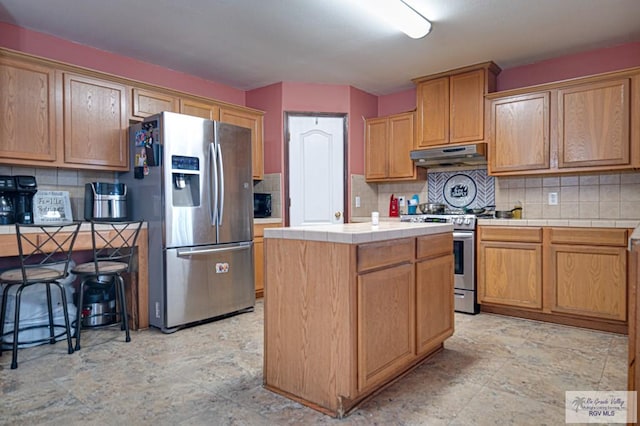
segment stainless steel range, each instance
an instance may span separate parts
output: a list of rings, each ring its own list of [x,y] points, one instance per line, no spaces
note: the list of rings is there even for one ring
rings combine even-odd
[[[406,222],[415,222],[452,223],[454,230],[453,234],[454,244],[454,283],[455,311],[460,312],[474,314],[479,312],[477,301],[476,289],[475,256],[475,240],[476,224],[477,220],[475,215],[467,214],[441,214],[401,215],[401,221]]]

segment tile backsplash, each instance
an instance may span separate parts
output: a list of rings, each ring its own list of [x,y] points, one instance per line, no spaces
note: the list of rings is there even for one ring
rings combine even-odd
[[[108,182],[115,182],[116,178],[116,173],[107,171],[81,170],[73,170],[53,168],[43,168],[8,166],[0,166],[0,175],[24,175],[35,176],[38,190],[45,190],[68,191],[69,193],[73,218],[77,220],[84,220],[84,191],[86,183],[101,181]]]
[[[400,183],[366,183],[363,175],[351,175],[351,217],[368,217],[372,211],[379,211],[382,217],[388,216],[389,201],[391,194],[409,199],[414,194],[418,194],[422,202],[441,202],[443,198],[442,190],[448,178],[456,174],[467,174],[473,179],[479,189],[476,200],[469,206],[473,208],[494,204],[498,210],[512,209],[519,202],[523,207],[523,218],[528,219],[640,219],[640,172],[615,172],[584,175],[533,177],[491,177],[486,174],[486,169],[475,170],[448,170],[428,172],[427,181]],[[549,205],[549,193],[557,193],[557,205]],[[360,208],[355,207],[355,196],[360,196]],[[406,211],[406,206],[400,208],[402,214]]]
[[[640,172],[623,172],[574,176],[527,177],[509,178],[503,177],[495,179],[496,203],[498,209],[511,209],[519,200],[523,206],[523,218],[532,219],[640,219]],[[549,205],[549,193],[557,194],[558,205]]]
[[[435,203],[443,203],[454,209],[463,207],[474,208],[483,208],[489,205],[495,205],[495,189],[494,178],[487,175],[487,169],[477,169],[473,170],[436,172],[428,173],[427,177],[428,189],[428,202]],[[452,205],[447,201],[455,199],[451,192],[460,187],[460,192],[464,191],[464,197],[459,198],[465,201]],[[454,186],[453,182],[463,182]]]

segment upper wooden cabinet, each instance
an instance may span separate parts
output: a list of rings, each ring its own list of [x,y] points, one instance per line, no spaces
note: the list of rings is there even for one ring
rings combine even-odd
[[[127,87],[117,83],[70,73],[64,73],[63,78],[64,95],[63,116],[64,163],[69,164],[74,164],[79,167],[100,166],[113,170],[128,170],[128,136],[126,130],[128,125],[127,116]]]
[[[0,164],[121,171],[129,169],[129,152],[128,129],[130,120],[139,121],[148,116],[165,111],[177,112],[237,124],[251,129],[254,179],[263,179],[263,119],[261,111],[223,103],[210,99],[129,80],[1,48],[0,50]]]
[[[214,103],[209,103],[192,99],[186,98],[180,98],[180,113],[190,115],[207,119],[212,120],[218,120],[220,116],[220,106]]]
[[[489,175],[521,175],[621,170],[640,167],[640,129],[629,124],[640,120],[640,68],[486,95],[490,115],[489,160]]]
[[[414,112],[407,112],[390,116],[371,119],[366,120],[365,141],[365,177],[367,181],[386,181],[415,180],[418,175],[417,169],[410,157],[410,152],[413,148],[414,134]]]
[[[179,99],[176,97],[164,92],[148,90],[139,88],[132,88],[132,108],[131,113],[133,117],[144,118],[165,111],[174,112],[178,112],[179,104]]]
[[[253,110],[246,108],[239,108],[227,105],[220,105],[220,121],[251,129],[252,141],[252,166],[254,180],[262,180],[264,177],[263,130],[263,113],[257,110]]]
[[[630,78],[624,78],[578,85],[571,87],[558,89],[558,168],[593,166],[630,165],[629,125],[630,115]]]
[[[0,123],[0,159],[8,160],[16,164],[23,164],[23,161],[46,162],[54,163],[57,159],[56,141],[55,134],[55,70],[36,61],[31,61],[0,56]]]
[[[550,96],[549,92],[540,92],[527,95],[504,97],[493,101],[490,105],[490,118],[492,130],[492,136],[491,140],[492,148],[489,158],[490,168],[493,173],[525,170],[544,170],[550,168],[550,123],[549,110]]]
[[[481,141],[485,140],[484,117],[484,95],[495,90],[496,78],[501,69],[493,62],[489,62],[419,78],[412,80],[416,84],[417,100],[416,137],[414,147],[418,149],[433,146],[448,144],[457,144],[475,141]]]

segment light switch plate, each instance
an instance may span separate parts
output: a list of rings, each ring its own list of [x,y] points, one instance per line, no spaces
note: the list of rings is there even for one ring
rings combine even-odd
[[[361,201],[360,196],[356,196],[355,199],[355,207],[358,208],[361,206]]]
[[[558,193],[556,192],[550,192],[548,195],[548,204],[551,205],[557,205],[558,203]]]

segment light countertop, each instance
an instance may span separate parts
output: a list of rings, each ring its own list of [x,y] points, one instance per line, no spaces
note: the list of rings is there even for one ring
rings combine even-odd
[[[254,218],[254,224],[265,224],[282,223],[283,219],[279,217],[270,217],[268,218]]]
[[[379,225],[374,226],[371,222],[328,225],[306,226],[282,228],[265,228],[264,239],[274,238],[332,242],[339,243],[355,244],[403,238],[422,236],[453,231],[453,226],[449,224],[415,223],[380,221]]]

